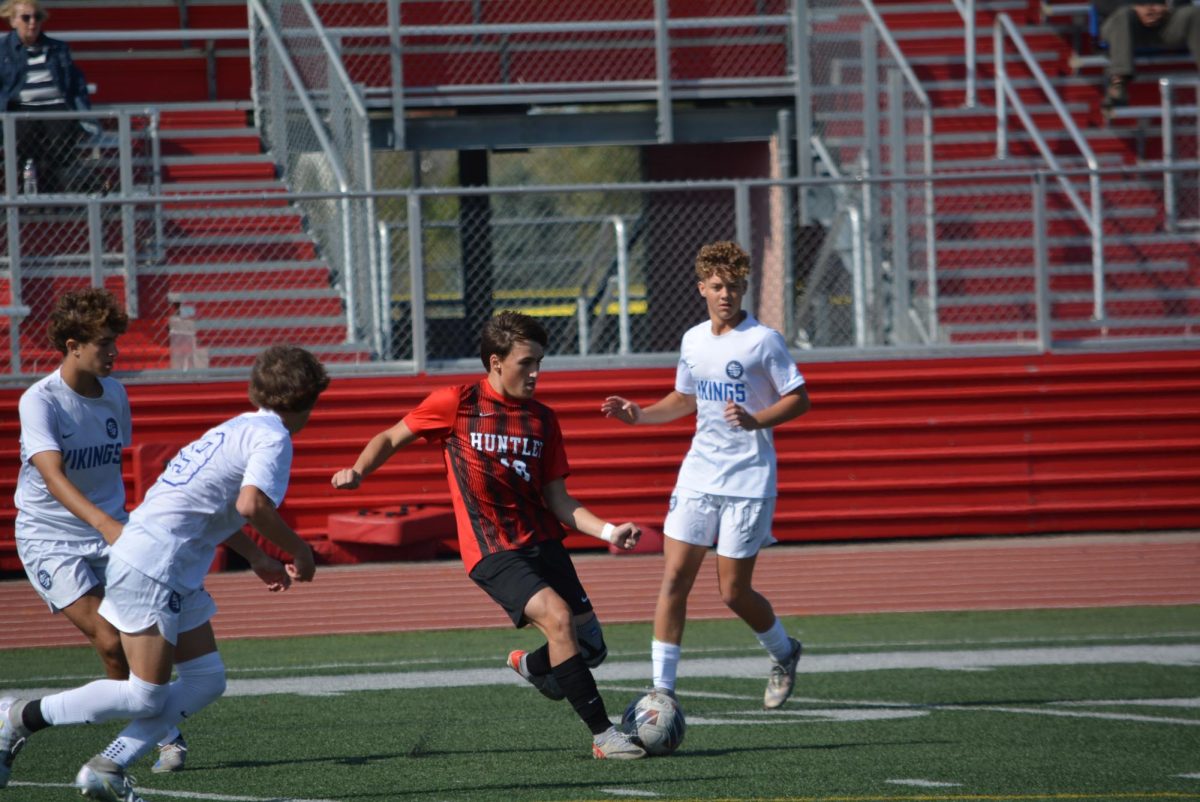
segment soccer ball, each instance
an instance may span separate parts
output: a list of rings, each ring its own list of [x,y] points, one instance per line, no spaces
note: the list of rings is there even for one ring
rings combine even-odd
[[[637,738],[650,755],[661,756],[674,752],[682,743],[686,728],[684,713],[677,700],[667,694],[652,691],[630,702],[622,717],[622,729]]]

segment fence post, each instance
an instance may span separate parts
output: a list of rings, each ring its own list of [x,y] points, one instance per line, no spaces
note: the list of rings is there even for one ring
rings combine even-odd
[[[1163,193],[1165,220],[1164,225],[1167,231],[1174,232],[1177,227],[1177,215],[1174,173],[1168,168],[1174,158],[1173,135],[1173,112],[1172,83],[1169,77],[1159,78],[1161,103],[1161,127],[1163,174]]]
[[[629,305],[630,301],[628,267],[628,241],[627,230],[624,220],[617,215],[612,218],[616,238],[617,256],[617,263],[619,330],[619,353],[623,355],[631,353],[631,339]]]
[[[808,178],[813,176],[813,159],[811,142],[812,130],[810,58],[807,7],[807,0],[792,0],[792,43],[795,84],[794,88],[795,126],[797,149],[797,175],[801,178]],[[805,200],[801,192],[800,205],[800,220],[807,222]]]
[[[89,258],[91,277],[91,287],[100,288],[104,287],[103,262],[103,238],[101,208],[98,198],[92,197],[87,200],[87,213],[89,244]]]
[[[393,122],[394,149],[399,150],[406,150],[406,136],[402,52],[402,40],[400,32],[400,0],[387,0],[387,20],[389,33],[391,80],[391,98]]]
[[[425,321],[425,297],[422,230],[423,226],[420,195],[409,193],[407,201],[411,309],[412,341],[414,372],[419,374],[425,371],[428,360]]]
[[[1044,353],[1050,350],[1052,345],[1051,322],[1051,306],[1048,268],[1046,204],[1046,174],[1039,170],[1033,178],[1032,188],[1033,194],[1032,200],[1034,237],[1035,302],[1036,324],[1040,349]]]
[[[917,328],[909,325],[911,310],[909,266],[908,198],[907,185],[902,178],[907,172],[903,75],[896,68],[888,71],[887,89],[891,185],[892,239],[891,248],[893,276],[893,309],[894,335],[905,342],[910,341],[910,330]]]
[[[671,97],[670,36],[668,24],[669,9],[667,0],[654,0],[655,16],[655,39],[658,125],[657,138],[660,144],[668,144],[674,142],[672,101]]]
[[[135,222],[136,207],[131,203],[124,202],[120,205],[122,256],[125,287],[125,311],[132,320],[138,318],[138,299],[137,248]],[[123,110],[118,117],[118,125],[121,197],[126,200],[134,195],[134,180],[132,160],[132,136],[131,113]]]
[[[795,282],[796,260],[794,240],[795,236],[797,201],[803,216],[805,185],[794,186],[783,182],[772,190],[781,194],[781,226],[783,269],[782,279],[784,335],[787,342],[793,344],[796,334],[795,307]],[[790,139],[791,115],[786,109],[778,112],[779,140],[779,175],[785,179],[790,178],[792,173],[790,161]]]
[[[739,182],[734,186],[735,204],[735,219],[736,241],[753,260],[753,255],[751,231],[751,214],[749,185]],[[746,288],[743,304],[747,312],[754,314],[755,306],[754,299],[755,288],[752,280]]]

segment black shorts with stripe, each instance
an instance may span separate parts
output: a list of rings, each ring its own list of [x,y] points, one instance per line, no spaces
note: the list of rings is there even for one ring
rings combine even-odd
[[[516,627],[525,627],[529,622],[523,612],[530,599],[543,588],[550,587],[565,601],[575,615],[591,612],[593,608],[581,583],[568,553],[561,541],[553,540],[518,549],[498,552],[486,556],[477,563],[469,574],[470,578],[507,612]]]

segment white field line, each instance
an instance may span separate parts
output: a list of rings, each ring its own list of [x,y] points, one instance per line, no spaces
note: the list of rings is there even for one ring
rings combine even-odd
[[[1110,643],[1130,642],[1141,643],[1163,639],[1200,638],[1200,631],[1173,632],[1131,635],[1097,635],[945,640],[913,640],[846,642],[824,642],[806,647],[806,661],[831,650],[846,649],[877,651],[884,649],[927,648],[933,646],[968,648],[983,646],[1014,646],[1027,644],[1050,643],[1074,644],[1095,642]],[[386,668],[402,668],[425,665],[442,666],[446,658],[432,657],[359,662],[341,661],[279,666],[243,667],[227,666],[227,675],[232,676],[253,674]],[[704,655],[756,655],[761,653],[755,648],[739,647],[686,647],[685,660]],[[47,675],[27,678],[28,682],[49,682],[91,680],[96,676],[92,674],[71,674],[67,675]],[[488,666],[503,664],[496,654],[476,657],[455,657],[455,664],[478,664]],[[646,651],[609,651],[610,658],[621,659],[643,657]],[[960,668],[947,670],[967,670]]]
[[[993,649],[942,651],[914,651],[805,655],[798,668],[800,674],[843,673],[886,670],[953,670],[1014,667],[1131,664],[1148,664],[1170,666],[1200,666],[1200,644],[1148,646],[1097,646],[1021,649]],[[525,684],[516,674],[500,666],[487,668],[243,679],[231,678],[225,696],[263,696],[285,694],[304,696],[328,696],[347,692]],[[681,661],[679,673],[681,680],[691,677],[765,678],[769,667],[766,656],[747,658],[701,658]],[[595,671],[597,682],[644,681],[652,674],[649,662],[609,660]],[[62,689],[21,687],[8,680],[0,695],[12,694],[27,698],[45,695]]]
[[[154,789],[137,786],[137,793],[155,797],[165,797],[192,800],[203,800],[207,802],[337,802],[336,800],[303,798],[295,797],[260,797],[240,795],[230,795],[210,793]],[[23,782],[14,781],[9,783],[9,787],[52,788],[63,788],[77,790],[73,784],[59,783],[45,783]]]
[[[918,779],[890,779],[885,781],[890,784],[915,787],[930,788],[961,787],[961,783],[935,781]]]

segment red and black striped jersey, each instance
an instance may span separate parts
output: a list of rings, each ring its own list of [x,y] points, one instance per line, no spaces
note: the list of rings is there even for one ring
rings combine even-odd
[[[455,385],[435,391],[402,420],[411,432],[431,442],[441,441],[456,520],[461,557],[468,573],[483,556],[565,537],[564,529],[545,501],[543,490],[546,484],[566,477],[569,469],[556,414],[547,406],[534,400],[514,400],[499,394],[485,380],[473,385]]]

